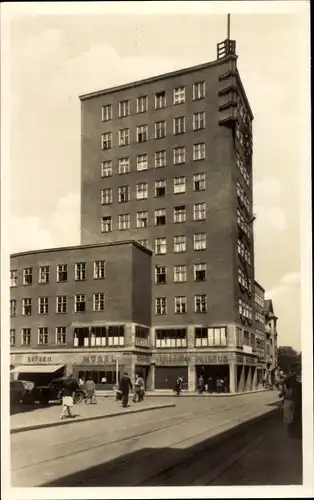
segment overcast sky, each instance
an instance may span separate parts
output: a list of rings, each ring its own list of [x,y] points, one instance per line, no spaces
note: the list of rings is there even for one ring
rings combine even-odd
[[[77,15],[20,16],[11,22],[10,43],[11,83],[11,163],[10,168],[11,252],[33,249],[79,244],[80,164],[80,106],[79,95],[134,80],[216,59],[216,44],[226,37],[226,15],[144,15]],[[237,42],[238,66],[254,116],[254,191],[256,278],[274,301],[275,312],[279,317],[279,344],[300,348],[300,283],[299,130],[302,125],[300,109],[299,32],[306,27],[295,15],[234,15],[231,19],[231,38]]]

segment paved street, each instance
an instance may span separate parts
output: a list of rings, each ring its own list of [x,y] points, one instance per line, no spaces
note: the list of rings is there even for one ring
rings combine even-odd
[[[177,407],[93,421],[20,433],[11,436],[12,486],[133,486],[155,484],[187,484],[192,484],[196,479],[195,465],[198,459],[191,460],[191,451],[199,452],[199,446],[205,442],[207,449],[215,435],[228,430],[240,423],[274,409],[278,399],[277,392],[265,392],[229,398],[176,398]],[[219,459],[220,447],[212,449],[211,454]],[[183,462],[191,468],[180,472]],[[203,475],[205,471],[198,466],[198,474]],[[202,479],[206,485],[211,477],[206,477]],[[201,460],[204,469],[205,461]]]

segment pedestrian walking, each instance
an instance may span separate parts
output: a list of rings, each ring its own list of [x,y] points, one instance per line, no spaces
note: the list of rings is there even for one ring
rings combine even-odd
[[[88,379],[85,384],[85,389],[86,395],[85,400],[85,404],[89,403],[90,404],[96,403],[96,399],[95,394],[96,386],[91,376],[89,376]]]
[[[279,395],[280,398],[283,398],[282,412],[283,416],[283,423],[287,426],[287,430],[290,436],[295,437],[302,437],[302,392],[301,383],[297,379],[296,374],[289,374],[285,381],[284,381],[282,389]]]
[[[175,391],[178,397],[179,395],[180,397],[180,394],[182,390],[183,385],[183,381],[182,377],[178,377],[176,381],[175,387]]]
[[[216,382],[216,391],[219,395],[221,393],[221,389],[222,385],[221,378],[219,377],[217,377]]]
[[[198,390],[200,394],[202,394],[204,390],[204,379],[202,375],[201,375],[198,380]]]
[[[74,379],[72,374],[68,374],[65,378],[63,382],[62,397],[62,409],[60,419],[69,418],[75,416],[71,412],[71,408],[73,407],[74,401],[73,396],[75,392],[79,387],[78,381]]]
[[[134,393],[133,402],[139,402],[143,401],[144,397],[144,382],[143,378],[138,375],[136,375],[136,377],[134,387]]]
[[[122,404],[123,408],[128,406],[129,393],[130,389],[131,391],[133,390],[133,386],[130,377],[129,377],[127,372],[126,371],[120,381],[119,388],[119,389],[122,393]]]
[[[208,392],[211,393],[214,391],[214,382],[211,376],[208,379]]]

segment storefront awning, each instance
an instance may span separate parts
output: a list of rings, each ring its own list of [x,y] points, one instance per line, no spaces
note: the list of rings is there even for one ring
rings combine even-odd
[[[11,373],[53,373],[65,366],[66,365],[63,364],[59,365],[22,365],[18,366],[11,370]]]

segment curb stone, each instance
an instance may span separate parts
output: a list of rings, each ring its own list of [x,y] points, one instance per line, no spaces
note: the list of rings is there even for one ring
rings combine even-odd
[[[16,427],[10,429],[10,434],[14,434],[27,431],[59,426],[101,419],[111,418],[128,414],[140,413],[155,410],[175,407],[177,405],[174,403],[168,404],[163,404],[147,407],[136,409],[132,409],[124,411],[114,412],[110,413],[84,417],[77,417],[79,418],[60,420],[51,422],[35,424],[23,426]]]

